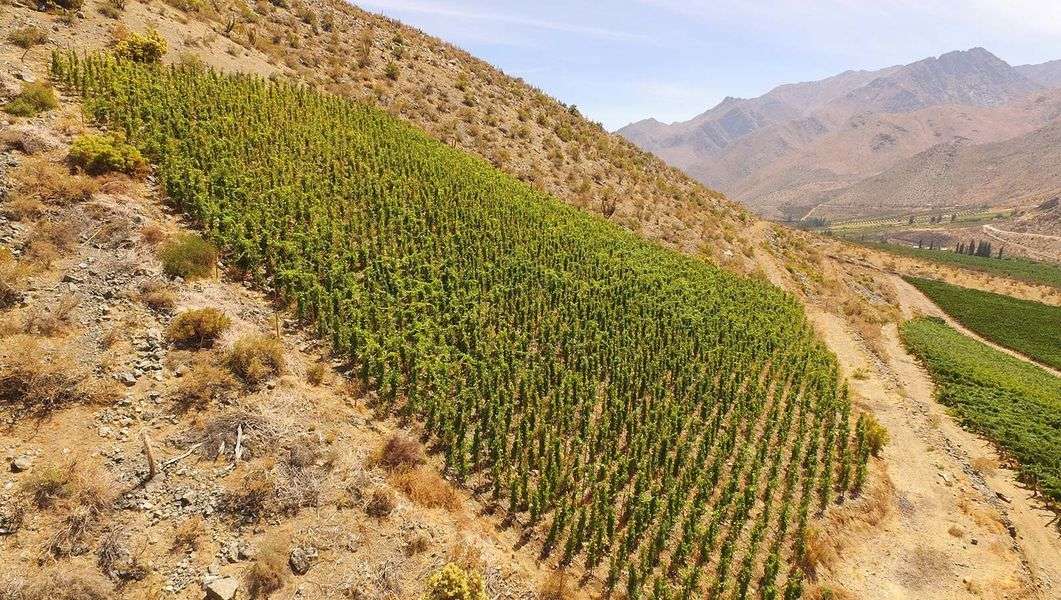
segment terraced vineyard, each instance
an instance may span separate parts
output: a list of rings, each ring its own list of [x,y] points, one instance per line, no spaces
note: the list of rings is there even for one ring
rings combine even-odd
[[[69,91],[81,95],[89,115],[112,129],[121,129],[151,159],[165,194],[226,250],[226,259],[296,305],[299,313],[360,367],[360,376],[376,390],[381,407],[420,420],[455,478],[494,497],[555,562],[575,564],[634,597],[799,597],[804,533],[814,513],[860,489],[867,474],[866,421],[853,422],[834,359],[814,337],[796,300],[770,285],[725,273],[700,261],[652,245],[601,219],[574,210],[374,109],[293,85],[190,69],[181,70],[56,54],[52,76]]]
[[[937,384],[938,399],[950,408],[964,425],[990,438],[1021,462],[1021,479],[1042,490],[1057,510],[1061,505],[1061,380],[1042,369],[993,349],[962,334],[935,318],[920,318],[903,323],[901,330],[903,341],[926,366]]]
[[[966,327],[987,339],[1023,354],[1042,364],[1061,370],[1061,308],[1031,301],[1023,300],[1004,295],[956,286],[933,280],[913,277],[903,278],[927,296],[945,312]]]

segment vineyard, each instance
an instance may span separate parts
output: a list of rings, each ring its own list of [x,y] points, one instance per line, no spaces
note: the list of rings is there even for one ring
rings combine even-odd
[[[926,365],[937,385],[938,400],[952,409],[963,425],[993,440],[1021,463],[1021,479],[1042,491],[1056,507],[1061,498],[1061,380],[1040,368],[998,351],[957,332],[939,319],[921,318],[904,323],[901,332],[904,343]]]
[[[864,246],[902,256],[924,259],[936,263],[1018,280],[1033,284],[1039,284],[1061,289],[1061,266],[1052,263],[1035,261],[1018,257],[992,258],[957,253],[951,250],[936,250],[922,249],[896,244],[886,244],[866,241],[857,243]]]
[[[686,256],[658,248],[597,217],[577,211],[422,133],[382,111],[298,86],[250,77],[115,61],[109,56],[54,55],[52,76],[67,91],[81,96],[88,115],[112,130],[122,130],[152,163],[164,194],[225,250],[225,260],[297,307],[298,314],[358,366],[360,377],[375,390],[379,409],[420,422],[453,477],[505,507],[509,518],[539,541],[544,557],[590,571],[603,585],[639,597],[797,598],[801,595],[806,532],[814,515],[862,488],[866,477],[868,422],[854,418],[833,358],[811,332],[798,301],[768,284],[735,276]]]
[[[1004,295],[956,286],[933,280],[905,276],[906,281],[917,288],[949,315],[966,327],[993,342],[1021,353],[1042,364],[1061,369],[1061,307],[1019,299]]]

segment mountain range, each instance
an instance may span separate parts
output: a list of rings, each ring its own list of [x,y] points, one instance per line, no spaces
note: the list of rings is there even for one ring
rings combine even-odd
[[[1046,166],[1059,149],[1057,132],[1061,122],[1061,60],[1034,65],[1012,66],[981,47],[873,71],[849,71],[819,81],[782,85],[755,99],[729,98],[689,121],[666,124],[650,118],[619,129],[621,135],[707,185],[724,192],[767,217],[789,220],[815,216],[838,219],[982,205],[1024,206],[1042,201],[1061,191],[1057,174]]]

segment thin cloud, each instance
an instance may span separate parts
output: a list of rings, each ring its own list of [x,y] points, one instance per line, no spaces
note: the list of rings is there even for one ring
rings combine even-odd
[[[583,35],[605,40],[618,41],[645,41],[649,39],[647,35],[604,28],[572,24],[555,21],[531,18],[515,15],[508,15],[489,12],[462,9],[435,2],[421,2],[413,0],[369,0],[358,3],[364,7],[378,9],[420,13],[457,19],[493,22],[551,31]]]

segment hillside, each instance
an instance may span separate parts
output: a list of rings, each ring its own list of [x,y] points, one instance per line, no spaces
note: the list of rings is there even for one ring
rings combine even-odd
[[[1023,75],[1037,72],[1040,79],[1052,72],[1049,62],[1037,70],[1017,70],[983,49],[977,48],[873,72],[849,72],[822,81],[779,87],[756,100],[728,100],[692,121],[663,126],[644,122],[618,132],[707,184],[720,189],[770,218],[785,219],[819,215],[811,210],[848,186],[873,187],[868,179],[935,146],[965,140],[978,144],[1012,140],[1051,123],[1061,115],[1061,91]],[[1036,170],[1026,167],[1019,174],[1031,186],[1050,187]],[[846,205],[846,218],[875,214],[876,203],[860,206]],[[715,130],[732,121],[743,126],[726,130],[734,135],[720,136]],[[886,188],[873,188],[874,193],[887,194]],[[769,114],[759,108],[771,106]]]
[[[823,202],[812,211],[815,216],[838,218],[853,214],[902,214],[908,212],[932,211],[965,206],[1037,206],[1061,193],[1061,155],[1056,151],[1061,145],[1061,119],[1043,128],[1009,140],[986,144],[975,144],[965,138],[938,145],[901,162],[879,174],[850,186],[821,195]]]

